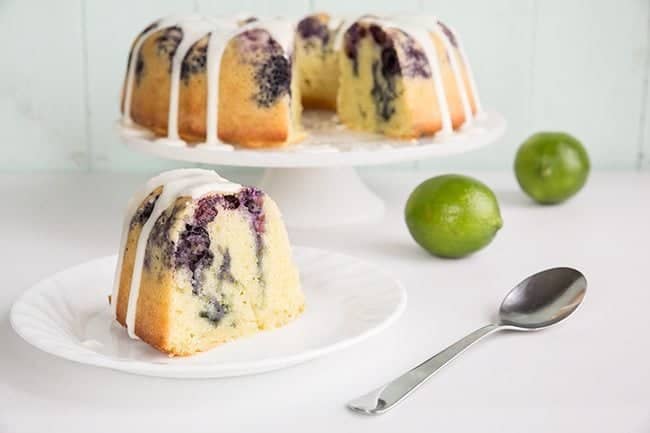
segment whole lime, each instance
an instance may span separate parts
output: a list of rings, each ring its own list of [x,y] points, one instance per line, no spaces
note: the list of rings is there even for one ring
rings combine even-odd
[[[431,178],[417,186],[408,198],[405,209],[405,220],[411,235],[418,244],[434,255],[451,258],[459,258],[481,249],[491,242],[497,232],[502,226],[502,220],[498,203],[494,194],[486,185],[475,179],[460,175],[448,174]]]
[[[516,154],[514,168],[516,177],[522,189],[532,198],[539,203],[546,204],[552,204],[562,202],[577,193],[584,185],[587,179],[590,168],[589,157],[583,145],[575,138],[567,133],[559,132],[540,132],[533,135],[523,142]]]

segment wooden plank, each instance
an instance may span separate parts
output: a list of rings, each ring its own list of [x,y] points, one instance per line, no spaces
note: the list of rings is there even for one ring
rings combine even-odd
[[[0,61],[2,76],[0,83],[0,117],[2,121],[0,136],[3,151],[0,160],[0,169],[10,171],[41,169],[60,170],[86,170],[88,165],[88,155],[86,151],[86,120],[84,102],[84,77],[82,49],[82,25],[80,3],[76,1],[50,2],[39,3],[36,11],[33,3],[10,0],[2,3],[0,17],[0,39],[6,41]]]
[[[636,168],[638,157],[646,58],[649,49],[647,36],[648,16],[648,0],[617,1],[559,0],[545,0],[539,2],[536,38],[532,104],[533,130],[564,130],[578,137],[586,146],[594,166],[604,168]]]

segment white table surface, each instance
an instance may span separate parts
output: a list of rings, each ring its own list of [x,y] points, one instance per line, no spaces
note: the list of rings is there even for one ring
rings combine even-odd
[[[336,432],[353,431],[394,432],[605,432],[609,433],[650,432],[650,177],[649,173],[594,173],[582,193],[562,206],[548,207],[534,205],[521,194],[511,173],[471,173],[492,187],[500,200],[505,225],[489,248],[463,260],[437,260],[419,249],[410,238],[402,219],[404,201],[413,187],[434,173],[420,172],[410,174],[369,174],[366,179],[388,201],[388,213],[383,222],[315,231],[290,231],[292,242],[349,253],[382,265],[403,281],[410,300],[402,318],[387,331],[343,352],[289,369],[253,376],[222,380],[176,380],[142,377],[78,364],[45,354],[23,342],[10,328],[8,314],[11,304],[26,287],[51,273],[89,259],[114,253],[118,247],[121,213],[130,194],[147,176],[110,174],[0,175],[0,260],[3,278],[0,298],[0,432],[233,431]],[[527,274],[556,265],[574,266],[585,273],[590,284],[583,307],[567,323],[539,333],[495,335],[462,356],[399,407],[382,417],[362,417],[346,410],[343,403],[404,371],[491,319],[504,293]]]

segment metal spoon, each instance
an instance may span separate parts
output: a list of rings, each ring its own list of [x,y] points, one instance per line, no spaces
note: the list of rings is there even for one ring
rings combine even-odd
[[[500,330],[530,331],[544,329],[561,321],[570,315],[580,304],[586,292],[587,284],[586,279],[582,273],[574,269],[562,267],[549,269],[530,276],[521,282],[508,293],[501,304],[498,323],[482,327],[463,338],[404,374],[379,388],[348,403],[348,408],[359,413],[371,415],[378,415],[386,412],[413,392],[435,373],[472,345],[488,335]]]

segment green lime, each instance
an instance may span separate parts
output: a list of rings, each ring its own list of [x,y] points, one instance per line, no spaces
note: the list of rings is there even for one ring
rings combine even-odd
[[[586,182],[590,168],[589,157],[583,145],[575,138],[567,133],[557,132],[540,132],[533,135],[523,142],[516,155],[514,168],[516,177],[522,189],[532,198],[536,201],[543,204],[550,204],[562,202],[577,193]]]
[[[494,194],[486,185],[475,179],[466,176],[449,174],[430,178],[416,187],[409,197],[405,209],[406,223],[411,234],[417,243],[432,254],[444,257],[455,258],[462,257],[478,250],[489,244],[503,224],[497,200]]]

